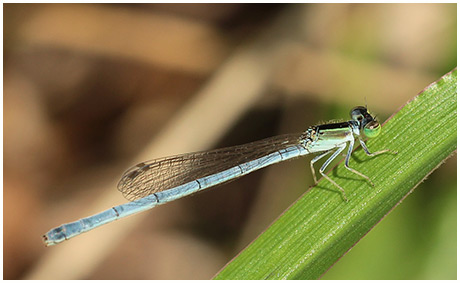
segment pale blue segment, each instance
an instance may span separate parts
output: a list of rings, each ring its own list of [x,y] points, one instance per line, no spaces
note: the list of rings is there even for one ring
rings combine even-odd
[[[309,154],[311,152],[300,145],[296,145],[279,150],[275,152],[251,161],[236,166],[215,174],[198,179],[171,189],[155,193],[143,198],[124,204],[117,206],[97,214],[79,220],[74,222],[62,225],[49,231],[44,237],[46,245],[54,245],[100,226],[130,215],[150,209],[158,205],[172,201],[208,188],[245,175],[262,168],[279,162]]]
[[[158,204],[162,204],[173,201],[180,198],[196,192],[198,191],[200,187],[199,184],[195,181],[191,181],[191,182],[181,185],[171,189],[155,193],[155,194],[142,198],[137,201],[139,201],[143,200],[155,195],[158,197]],[[128,205],[129,203],[125,204],[123,205]],[[156,198],[154,201],[157,202]],[[151,208],[146,208],[149,209]]]

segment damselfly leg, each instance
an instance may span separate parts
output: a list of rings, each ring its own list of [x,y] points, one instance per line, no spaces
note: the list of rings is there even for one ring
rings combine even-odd
[[[344,200],[348,201],[345,190],[339,185],[324,173],[327,167],[346,147],[348,143],[344,143],[336,147],[337,149],[324,163],[319,170],[320,174],[324,177],[341,191]],[[354,140],[350,140],[349,145],[345,159],[345,168],[367,180],[373,186],[375,186],[371,179],[367,176],[360,172],[350,167],[349,164],[350,158],[353,151]],[[329,150],[315,157],[311,160],[310,165],[315,185],[318,183],[314,167],[314,163],[321,159],[332,152],[334,150]],[[368,149],[364,141],[363,142],[360,138],[359,141],[365,152],[369,156],[374,156],[379,155],[385,153],[389,153],[396,154],[398,152],[387,149],[371,153]]]

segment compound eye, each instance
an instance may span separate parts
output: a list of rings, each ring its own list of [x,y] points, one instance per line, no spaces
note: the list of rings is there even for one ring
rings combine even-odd
[[[350,113],[351,118],[356,121],[361,122],[364,118],[365,114],[367,113],[367,109],[365,107],[361,106],[356,106],[358,107],[353,108]]]
[[[373,121],[371,122],[370,122],[364,126],[364,135],[369,138],[373,138],[378,136],[380,134],[381,130],[381,126],[377,121]]]

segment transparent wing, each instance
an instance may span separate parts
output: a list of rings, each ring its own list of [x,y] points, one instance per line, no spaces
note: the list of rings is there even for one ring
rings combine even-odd
[[[135,200],[157,192],[164,191],[200,178],[220,172],[240,164],[256,159],[274,152],[280,149],[299,144],[302,133],[297,133],[272,137],[262,140],[242,145],[207,151],[184,154],[142,162],[132,167],[125,172],[118,184],[118,190],[129,200]]]

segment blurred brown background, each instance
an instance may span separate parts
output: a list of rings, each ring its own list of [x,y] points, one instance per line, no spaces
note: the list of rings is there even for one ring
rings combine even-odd
[[[279,134],[302,131],[316,123],[340,118],[347,119],[350,107],[366,104],[383,121],[429,84],[456,66],[456,4],[299,4],[295,5],[215,4],[4,4],[4,146],[3,267],[5,279],[209,279],[259,234],[313,183],[306,158],[256,172],[235,182],[102,227],[54,247],[45,248],[40,237],[51,228],[106,209],[126,201],[115,188],[123,171],[137,162],[169,155],[239,144]],[[456,279],[456,158],[451,158],[331,269],[323,278],[332,279]]]

